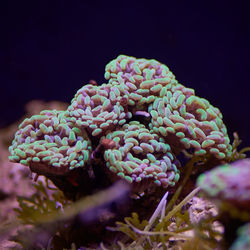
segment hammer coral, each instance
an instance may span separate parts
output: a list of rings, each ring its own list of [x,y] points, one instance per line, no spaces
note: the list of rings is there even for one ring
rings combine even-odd
[[[15,162],[19,162],[24,165],[30,166],[35,172],[42,174],[45,172],[49,172],[50,174],[59,175],[67,173],[72,169],[84,166],[88,160],[91,149],[91,143],[85,131],[84,130],[74,126],[72,123],[67,121],[63,111],[55,111],[45,110],[40,113],[40,115],[35,115],[30,118],[25,119],[19,126],[19,129],[16,134],[12,144],[9,149],[11,155],[9,159]]]
[[[123,125],[126,121],[126,119],[132,118],[132,114],[126,110],[127,102],[127,98],[121,93],[122,89],[117,87],[110,84],[104,84],[100,86],[88,85],[83,86],[76,94],[67,110],[66,115],[70,117],[71,121],[75,123],[78,127],[85,128],[91,132],[92,136],[96,136],[105,133],[108,129],[112,129],[118,125]]]
[[[90,152],[97,149],[103,139],[116,142],[114,147],[106,149],[101,157],[105,162],[106,167],[112,177],[123,178],[129,182],[138,183],[147,181],[151,184],[165,187],[175,185],[179,178],[178,162],[177,157],[180,152],[185,149],[192,155],[209,155],[222,161],[230,157],[232,149],[220,111],[204,99],[196,96],[193,89],[187,88],[180,84],[168,67],[155,60],[138,59],[122,55],[107,64],[105,71],[105,77],[108,82],[99,86],[89,84],[82,87],[76,94],[67,110],[63,112],[51,111],[43,111],[40,115],[24,120],[16,134],[10,149],[10,160],[33,167],[35,163],[41,169],[40,173],[48,171],[55,171],[59,173],[68,173],[72,168],[86,167],[87,163],[91,166]],[[142,122],[137,121],[139,115],[146,119]]]
[[[215,168],[205,173],[200,175],[197,181],[198,186],[200,186],[202,191],[210,198],[218,202],[220,208],[223,210],[227,209],[229,211],[228,207],[233,208],[236,213],[233,214],[233,216],[244,216],[244,211],[248,213],[248,218],[250,215],[249,211],[250,203],[250,184],[249,180],[250,172],[250,159],[244,159],[235,162],[231,164],[225,164]],[[237,215],[237,210],[239,213]]]
[[[138,59],[133,57],[119,56],[118,58],[110,62],[106,67],[105,77],[111,85],[115,85],[124,90],[128,99],[128,106],[134,115],[139,110],[148,111],[151,116],[151,122],[148,127],[162,137],[166,138],[167,141],[179,151],[183,149],[191,149],[195,155],[203,155],[208,154],[213,155],[220,160],[230,156],[231,152],[231,147],[225,126],[222,120],[222,116],[221,112],[210,104],[207,100],[197,97],[193,89],[187,88],[177,82],[174,75],[169,71],[168,67],[154,60]]]
[[[156,133],[152,133],[142,124],[137,121],[133,121],[122,126],[121,128],[107,134],[105,138],[112,140],[116,143],[116,146],[111,149],[106,150],[104,153],[104,158],[106,162],[106,166],[114,173],[118,176],[130,182],[139,183],[147,181],[158,185],[162,185],[163,187],[174,186],[179,178],[179,171],[177,168],[178,161],[175,161],[175,156],[171,153],[171,149],[164,139],[159,137]]]
[[[250,249],[250,223],[248,223],[238,229],[237,232],[238,237],[237,238],[233,243],[229,249],[230,250],[246,250]]]

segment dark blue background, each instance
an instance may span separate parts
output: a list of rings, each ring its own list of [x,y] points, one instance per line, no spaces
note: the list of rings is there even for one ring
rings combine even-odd
[[[237,131],[244,140],[244,145],[250,145],[250,137],[249,133],[250,123],[249,77],[250,67],[250,10],[248,1],[184,1],[148,1],[117,1],[78,0],[68,1],[13,1],[1,1],[2,20],[1,37],[1,54],[0,127],[15,120],[22,115],[24,104],[33,99],[70,101],[77,90],[91,79],[95,79],[100,83],[104,82],[104,67],[112,59],[121,54],[125,54],[137,57],[153,58],[167,65],[173,71],[180,83],[195,89],[197,95],[206,98],[223,112],[225,122],[231,135],[233,131]]]

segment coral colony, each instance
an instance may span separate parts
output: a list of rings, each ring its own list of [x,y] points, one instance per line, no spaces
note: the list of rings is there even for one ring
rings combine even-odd
[[[246,221],[250,219],[250,213],[249,209],[250,205],[250,183],[249,179],[250,173],[250,159],[244,159],[235,162],[231,164],[225,164],[217,167],[211,170],[200,175],[197,181],[198,186],[199,186],[204,194],[208,197],[216,202],[221,210],[230,213],[232,217],[241,219]]]
[[[219,210],[219,216],[218,218],[225,228],[224,237],[228,246],[232,243],[238,232],[238,236],[231,249],[250,249],[250,230],[249,224],[244,224],[250,220],[250,183],[249,179],[250,173],[250,159],[244,159],[231,163],[233,164],[224,164],[202,174],[198,177],[197,184],[200,188],[202,192],[207,198],[212,200],[217,206]]]
[[[239,228],[237,232],[238,236],[237,238],[229,249],[230,250],[249,250],[250,248],[250,223],[248,223],[243,226]]]
[[[138,59],[124,55],[120,55],[105,66],[105,78],[108,82],[98,86],[94,84],[88,84],[79,89],[66,111],[46,110],[23,121],[20,125],[12,144],[9,149],[11,155],[10,160],[30,167],[32,171],[49,176],[64,176],[76,169],[89,169],[94,158],[98,158],[105,160],[105,173],[112,182],[121,178],[130,183],[167,187],[175,185],[180,176],[180,164],[177,157],[185,149],[191,156],[210,156],[220,161],[230,158],[232,150],[226,128],[222,120],[222,113],[206,100],[195,95],[195,91],[180,84],[168,67],[155,60]]]

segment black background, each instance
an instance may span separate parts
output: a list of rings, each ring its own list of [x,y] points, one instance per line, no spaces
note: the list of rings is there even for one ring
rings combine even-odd
[[[250,7],[248,1],[174,1],[103,1],[91,0],[45,1],[1,1],[1,43],[0,106],[0,127],[4,126],[17,119],[22,115],[24,104],[33,99],[50,100],[56,100],[70,102],[77,90],[84,84],[93,78],[100,84],[104,82],[104,68],[107,63],[121,54],[147,58],[153,58],[167,65],[173,72],[179,82],[196,90],[196,94],[207,99],[222,111],[231,139],[232,131],[238,131],[244,141],[243,146],[250,145],[249,127],[250,129],[249,109],[250,105],[249,90],[250,55]]]

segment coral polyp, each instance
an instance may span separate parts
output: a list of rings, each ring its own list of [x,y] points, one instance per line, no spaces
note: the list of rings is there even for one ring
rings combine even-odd
[[[9,159],[15,162],[19,162],[24,165],[30,166],[34,171],[40,174],[44,174],[45,172],[56,175],[64,175],[74,168],[83,167],[86,163],[88,161],[91,150],[91,143],[85,130],[75,127],[71,122],[67,121],[63,111],[45,110],[40,113],[40,115],[36,115],[26,119],[21,123],[13,141],[12,145],[9,149],[11,155]]]
[[[112,181],[121,178],[133,183],[144,183],[146,179],[149,186],[153,185],[165,187],[175,185],[180,176],[178,156],[185,149],[192,156],[208,156],[220,161],[225,161],[230,158],[232,149],[229,140],[226,127],[223,122],[221,112],[206,100],[196,96],[194,90],[185,87],[176,80],[174,75],[167,66],[155,60],[139,59],[123,55],[119,56],[108,64],[105,69],[105,79],[109,81],[99,86],[95,84],[87,84],[78,90],[67,110],[61,112],[53,111],[44,111],[39,115],[27,119],[21,124],[10,149],[10,160],[29,166],[32,170],[41,168],[40,174],[46,174],[46,171],[67,173],[76,168],[83,168],[87,165],[91,167],[91,150],[96,151],[104,140],[110,140],[116,143],[114,147],[103,150],[95,156],[105,161],[105,165]]]
[[[118,125],[122,125],[127,121],[125,120],[132,117],[131,113],[126,111],[127,105],[127,97],[125,97],[120,88],[117,87],[110,84],[104,84],[100,86],[88,85],[83,86],[80,90],[78,90],[75,96],[67,110],[66,115],[70,117],[72,122],[73,122],[79,127],[88,129],[93,136],[97,136],[105,133],[109,129],[114,128]]]
[[[124,125],[119,129],[107,134],[106,138],[112,140],[117,144],[114,148],[106,150],[104,153],[104,158],[106,162],[106,166],[114,173],[118,176],[132,183],[141,183],[148,182],[148,184],[153,183],[163,187],[174,186],[179,178],[179,171],[177,168],[178,162],[173,154],[172,154],[170,146],[161,138],[156,134],[151,132],[142,124],[136,121],[133,121]]]
[[[230,164],[224,164],[202,174],[198,177],[197,184],[205,197],[209,199],[217,205],[219,211],[218,220],[224,225],[224,243],[227,248],[233,243],[237,236],[237,231],[240,230],[240,235],[233,245],[230,249],[249,249],[249,225],[240,229],[245,223],[250,221],[250,213],[249,209],[250,205],[250,185],[249,181],[250,171],[250,159],[242,159],[244,160],[239,160]],[[242,248],[236,248],[241,245],[242,243]],[[246,243],[247,248],[243,247]]]
[[[222,210],[226,210],[230,213],[231,212],[233,217],[238,217],[243,219],[250,218],[249,208],[250,206],[250,184],[249,180],[250,172],[250,159],[244,159],[235,162],[231,164],[226,164],[222,165],[199,176],[197,183],[201,188],[201,190],[205,193],[207,197],[216,201],[219,205]],[[232,209],[227,209],[230,207]]]
[[[238,229],[237,232],[237,236],[238,236],[234,242],[229,249],[230,250],[246,250],[250,249],[250,223],[248,223]]]
[[[123,89],[129,98],[129,108],[134,114],[140,110],[148,112],[151,116],[151,122],[149,125],[149,129],[163,137],[173,146],[179,151],[183,149],[191,149],[195,155],[202,155],[209,154],[219,159],[230,157],[232,148],[227,134],[227,130],[222,120],[222,115],[220,111],[209,103],[206,99],[195,96],[195,90],[185,87],[176,80],[172,72],[164,65],[155,60],[137,59],[133,57],[119,56],[118,58],[110,62],[106,67],[105,77],[110,83]]]

